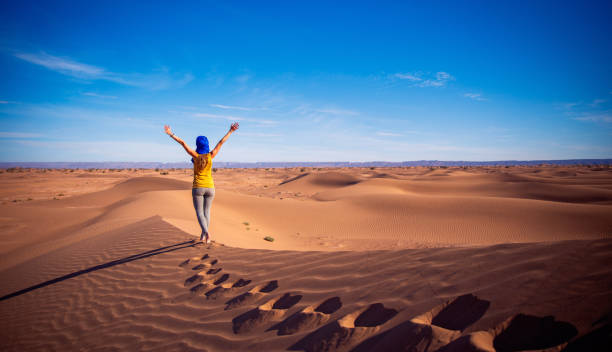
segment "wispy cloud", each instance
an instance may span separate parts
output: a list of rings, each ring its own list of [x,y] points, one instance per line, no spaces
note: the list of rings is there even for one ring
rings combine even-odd
[[[263,133],[247,132],[242,132],[239,134],[243,136],[260,137],[279,137],[283,135],[279,134]]]
[[[94,97],[106,99],[117,99],[117,96],[107,95],[103,95],[92,92],[83,92],[82,95]]]
[[[15,54],[16,57],[31,63],[39,65],[51,70],[76,77],[80,78],[93,77],[104,75],[107,72],[102,68],[77,62],[66,58],[62,58],[43,53],[38,54],[20,53]]]
[[[355,111],[343,109],[329,108],[325,108],[321,109],[315,109],[314,111],[321,113],[336,115],[347,115],[351,116],[358,115],[359,113]]]
[[[390,132],[386,132],[380,131],[375,133],[377,134],[375,135],[384,136],[402,136],[402,134]]]
[[[151,155],[154,155],[156,160],[186,160],[185,155],[183,151],[178,149],[173,145],[168,143],[157,143],[145,141],[107,141],[103,140],[97,141],[50,141],[28,140],[16,140],[10,142],[37,149],[43,149],[55,153],[64,153],[64,155],[69,155],[72,161],[112,161],[116,160],[129,161],[151,161]],[[147,150],[149,153],[134,153],[133,150]]]
[[[453,76],[446,72],[439,71],[434,74],[424,74],[420,72],[408,73],[396,73],[390,76],[392,79],[396,79],[405,80],[412,82],[414,87],[441,87],[446,86],[449,81],[456,80]]]
[[[570,110],[582,104],[582,102],[566,102],[568,103],[563,103],[557,104],[557,105],[566,110]]]
[[[607,102],[607,99],[594,99],[589,105],[592,107],[596,107],[603,103]]]
[[[90,80],[102,80],[109,81],[124,85],[133,86],[157,90],[181,87],[192,81],[194,77],[189,73],[181,75],[173,75],[169,73],[167,68],[162,68],[154,73],[148,74],[133,73],[129,74],[112,72],[100,67],[83,63],[67,58],[55,56],[43,52],[38,54],[26,53],[16,53],[15,57],[30,63],[35,64],[65,75],[81,79]]]
[[[595,113],[583,115],[578,117],[574,117],[574,120],[590,122],[595,122],[612,123],[612,113],[610,112],[604,112],[602,113]]]
[[[410,73],[397,73],[393,75],[395,76],[394,77],[404,80],[417,81],[421,81],[422,79],[414,74]]]
[[[35,138],[42,137],[42,135],[41,134],[31,133],[11,132],[0,132],[0,138]]]
[[[263,108],[256,108],[246,107],[234,106],[218,104],[210,104],[209,106],[222,109],[235,110],[248,111],[259,110]]]
[[[418,84],[421,87],[442,87],[446,85],[449,81],[456,80],[453,76],[448,73],[444,72],[437,72],[434,79],[428,79]]]
[[[238,116],[224,115],[205,113],[194,113],[193,116],[198,117],[212,118],[219,119],[224,119],[230,121],[246,121],[269,125],[276,124],[277,121],[261,119],[253,118],[242,117]]]
[[[17,102],[12,101],[0,100],[0,104],[16,104]]]
[[[481,96],[483,95],[479,93],[465,93],[464,96],[465,97],[469,98],[473,100],[479,101],[483,101],[488,100]]]
[[[243,84],[249,81],[252,77],[252,75],[248,74],[244,74],[236,77],[235,79],[238,83],[242,83]]]

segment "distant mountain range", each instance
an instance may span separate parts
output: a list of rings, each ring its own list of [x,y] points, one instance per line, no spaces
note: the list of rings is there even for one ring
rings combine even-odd
[[[554,165],[612,165],[612,159],[571,159],[567,160],[513,160],[491,161],[449,161],[427,160],[395,162],[378,161],[362,162],[215,162],[213,167],[222,168],[281,168],[304,167],[400,167],[423,166],[534,166],[543,164]],[[172,163],[154,162],[0,162],[0,168],[20,167],[25,168],[76,169],[115,169],[138,168],[153,169],[192,168],[191,162],[176,162]]]

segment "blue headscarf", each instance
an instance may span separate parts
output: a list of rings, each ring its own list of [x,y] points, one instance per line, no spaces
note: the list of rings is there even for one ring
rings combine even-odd
[[[199,154],[207,154],[210,152],[209,147],[209,143],[207,137],[203,136],[198,136],[196,140],[196,147],[197,145],[196,152]],[[190,161],[194,162],[193,157]]]

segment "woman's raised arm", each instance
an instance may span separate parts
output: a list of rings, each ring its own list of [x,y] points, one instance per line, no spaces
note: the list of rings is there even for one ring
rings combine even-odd
[[[194,158],[198,158],[198,154],[186,144],[183,140],[172,133],[170,126],[166,125],[165,124],[164,129],[166,134],[167,134],[177,142],[182,145],[188,154]]]
[[[239,128],[239,124],[236,122],[231,125],[229,130],[225,135],[217,144],[211,153],[211,157],[213,158],[216,156],[220,149],[223,143],[228,139],[231,134],[232,133]]]

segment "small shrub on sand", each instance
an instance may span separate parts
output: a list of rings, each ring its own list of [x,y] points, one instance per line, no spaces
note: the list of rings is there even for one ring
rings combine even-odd
[[[274,240],[274,238],[270,236],[266,236],[265,238],[264,236],[264,240],[271,242],[275,241]]]
[[[159,173],[162,175],[166,175],[170,174],[166,171],[163,171]]]
[[[243,225],[248,226],[249,226],[249,222],[243,222]]]
[[[212,170],[213,172],[217,172],[218,169],[217,168],[213,168]]]

